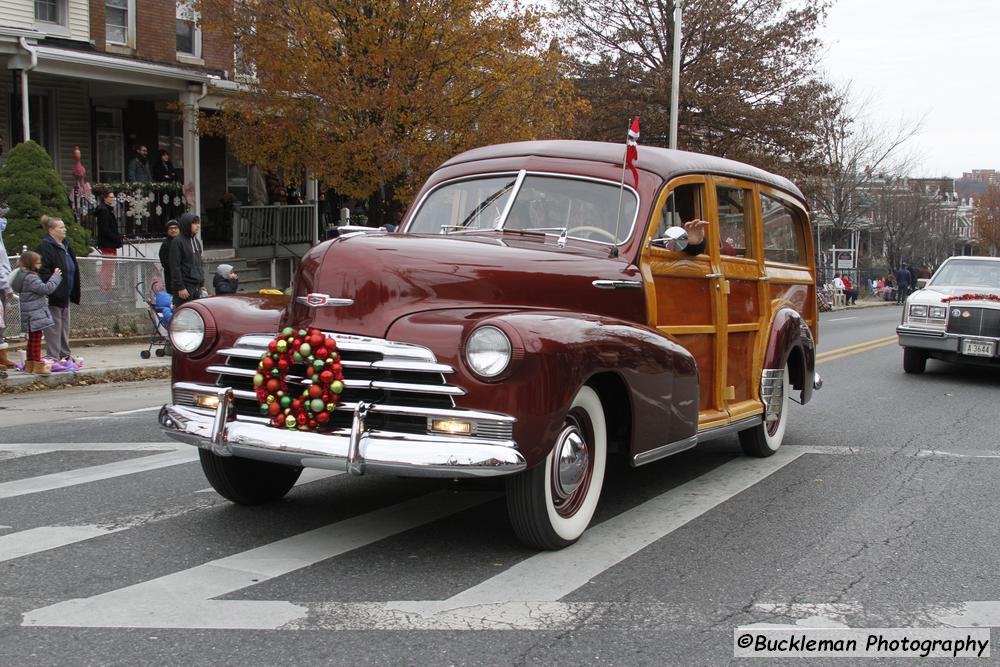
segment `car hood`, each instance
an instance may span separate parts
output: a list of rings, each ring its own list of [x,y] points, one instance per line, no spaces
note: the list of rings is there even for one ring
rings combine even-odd
[[[626,320],[646,322],[643,289],[596,289],[594,280],[642,281],[637,268],[625,260],[608,258],[607,249],[573,246],[561,247],[539,235],[503,234],[492,236],[432,236],[393,234],[357,234],[339,238],[316,247],[303,259],[296,280],[293,300],[283,324],[315,326],[328,331],[383,337],[396,319],[417,312],[450,308],[481,308],[491,312],[527,309],[562,309],[574,312],[595,313]],[[305,303],[309,293],[354,301],[349,305],[311,306]]]
[[[990,295],[1000,298],[1000,288],[986,288],[979,286],[929,286],[915,292],[910,296],[909,303],[924,304],[940,304],[944,299],[968,295]],[[981,298],[980,305],[991,304],[995,307],[1000,308],[1000,303]],[[971,298],[968,303],[975,302]]]

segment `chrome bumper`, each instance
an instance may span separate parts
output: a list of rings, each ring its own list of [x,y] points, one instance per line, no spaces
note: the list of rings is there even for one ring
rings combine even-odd
[[[979,338],[972,336],[962,336],[941,331],[931,331],[924,329],[914,329],[900,325],[896,329],[899,345],[903,347],[910,347],[951,352],[958,352],[961,338]]]
[[[379,473],[417,477],[487,477],[513,474],[526,469],[526,462],[513,441],[466,437],[367,430],[365,421],[368,414],[385,410],[377,404],[360,403],[354,411],[350,432],[318,433],[281,429],[253,421],[234,420],[228,417],[233,391],[223,387],[177,383],[186,390],[219,397],[215,410],[172,404],[163,405],[159,414],[160,429],[170,438],[208,450],[220,456],[234,456],[295,466],[347,471],[352,474]]]

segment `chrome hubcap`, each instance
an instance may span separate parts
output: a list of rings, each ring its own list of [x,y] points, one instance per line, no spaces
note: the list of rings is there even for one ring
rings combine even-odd
[[[567,498],[577,490],[586,477],[589,466],[589,454],[583,434],[574,426],[569,426],[562,433],[557,446],[557,474],[555,478],[555,490],[560,498]]]

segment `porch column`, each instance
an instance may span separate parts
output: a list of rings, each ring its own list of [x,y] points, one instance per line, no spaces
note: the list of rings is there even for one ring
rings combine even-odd
[[[183,117],[183,151],[185,186],[193,188],[194,200],[192,211],[201,217],[202,211],[200,172],[200,138],[197,128],[197,123],[201,93],[201,87],[190,86],[189,90],[180,94],[180,101]]]
[[[306,178],[306,201],[312,204],[313,208],[312,217],[312,246],[318,245],[320,239],[319,226],[320,222],[318,192],[318,182],[311,171],[307,171]]]

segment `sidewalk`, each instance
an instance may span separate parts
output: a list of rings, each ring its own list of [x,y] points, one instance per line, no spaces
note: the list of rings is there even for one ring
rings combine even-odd
[[[878,297],[870,297],[863,299],[859,299],[856,304],[844,306],[833,307],[831,312],[838,312],[846,310],[860,309],[876,307],[891,306],[898,305],[893,301],[886,301]]]
[[[100,382],[123,381],[169,377],[170,357],[152,357],[148,359],[141,359],[140,352],[147,349],[147,344],[132,342],[129,343],[104,345],[82,343],[71,344],[73,355],[83,357],[83,367],[77,372],[53,373],[47,377],[21,373],[15,369],[8,370],[8,379],[0,379],[0,394],[45,389],[62,385],[83,385]],[[18,356],[16,348],[10,356],[14,361]]]

